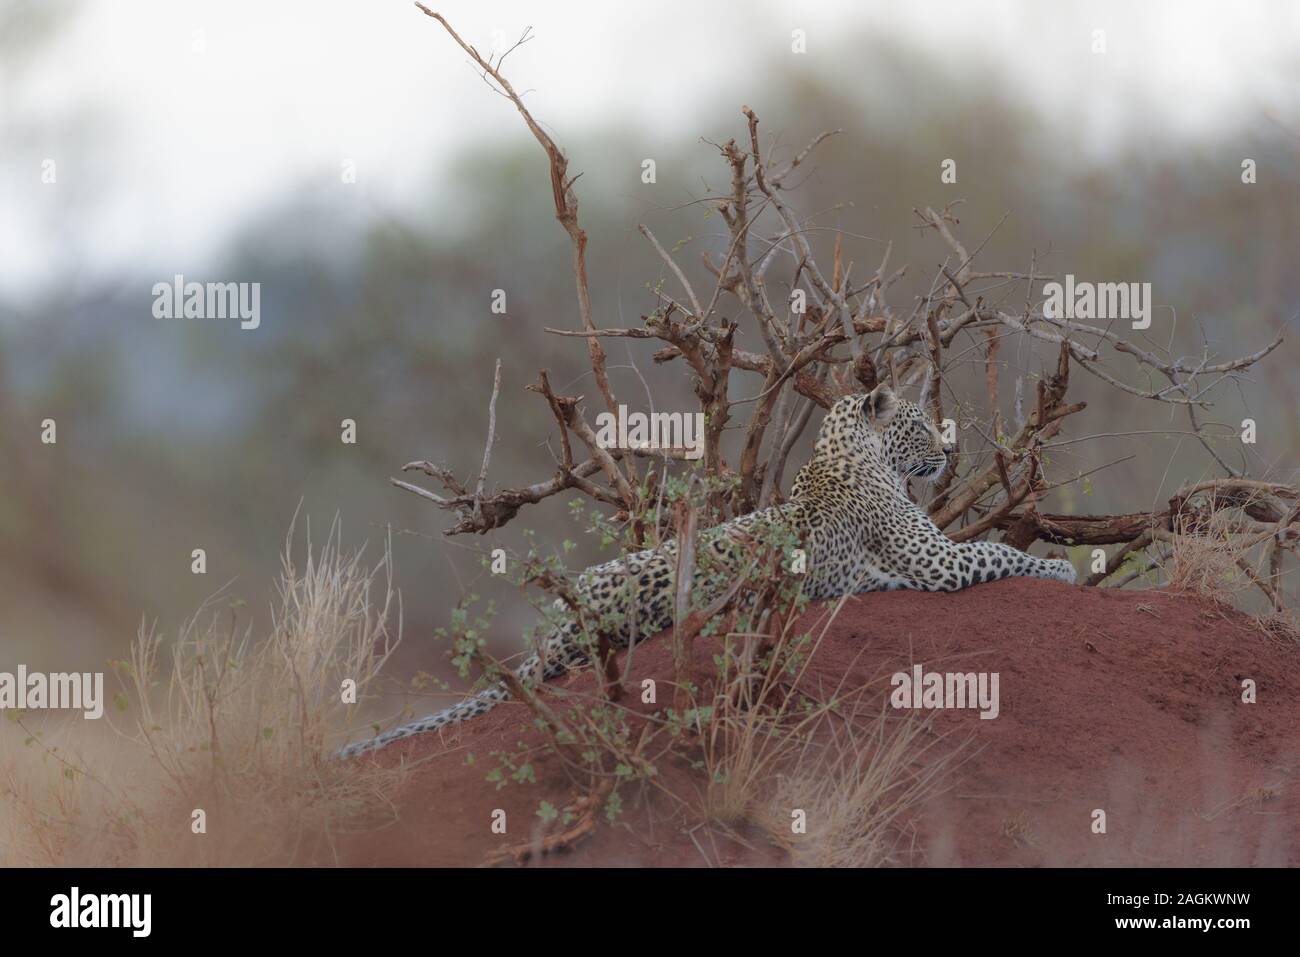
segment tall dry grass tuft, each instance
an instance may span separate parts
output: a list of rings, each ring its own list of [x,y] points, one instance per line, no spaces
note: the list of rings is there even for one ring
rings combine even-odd
[[[798,689],[820,643],[845,604],[842,598],[809,633],[799,634],[787,623],[763,657],[754,653],[760,642],[754,635],[728,635],[720,661],[722,678],[713,695],[710,720],[701,739],[702,763],[707,775],[700,811],[704,818],[722,825],[755,824],[777,845],[787,849],[795,866],[875,866],[892,863],[909,812],[940,789],[962,746],[947,747],[946,737],[933,735],[930,718],[898,718],[866,708],[863,702],[874,683],[846,690],[842,681],[825,699],[816,700]],[[796,835],[792,830],[792,810],[804,811],[808,832]]]
[[[827,722],[828,741],[808,744],[788,770],[779,775],[769,800],[755,818],[773,841],[787,850],[795,867],[871,867],[915,863],[904,855],[904,844],[909,852],[914,848],[907,840],[909,817],[921,804],[944,789],[963,746],[947,747],[946,736],[933,733],[933,714],[922,717],[913,712],[895,718],[885,709],[875,714],[854,711],[841,722]],[[795,808],[803,812],[807,831],[793,834],[791,814]]]
[[[1281,523],[1270,525],[1215,509],[1189,533],[1160,532],[1154,536],[1169,547],[1166,556],[1155,561],[1170,589],[1200,596],[1222,609],[1235,609],[1244,613],[1259,630],[1273,637],[1294,641],[1300,640],[1300,620],[1287,586],[1293,570],[1282,569],[1282,551],[1295,549],[1296,533],[1289,525],[1290,515]],[[1243,511],[1263,498],[1260,492],[1238,503]]]
[[[1171,590],[1192,593],[1225,607],[1238,604],[1252,585],[1248,566],[1243,566],[1244,557],[1225,515],[1216,512],[1197,529],[1197,534],[1170,534],[1164,539],[1169,546],[1168,558],[1158,563]]]
[[[836,613],[843,605],[842,600],[827,617],[817,635],[796,633],[793,619],[782,628],[765,656],[759,653],[766,643],[762,634],[726,634],[718,661],[719,676],[707,706],[710,719],[701,737],[702,762],[707,778],[702,797],[701,813],[708,820],[727,825],[747,819],[778,773],[794,759],[809,736],[831,709],[840,706],[833,696],[829,702],[807,705],[810,699],[787,692],[802,677]]]
[[[156,629],[142,626],[128,661],[114,663],[127,693],[122,705],[136,713],[135,727],[110,738],[83,722],[68,725],[49,738],[29,734],[21,753],[0,765],[8,801],[5,829],[17,838],[2,863],[76,865],[278,865],[331,862],[336,834],[388,808],[405,775],[402,769],[330,761],[331,749],[356,719],[357,703],[401,639],[400,602],[392,586],[390,549],[373,565],[342,550],[337,519],[317,550],[307,529],[305,557],[299,565],[293,558],[293,527],[287,537],[270,634],[260,639],[238,618],[238,605],[211,598],[168,643]],[[345,682],[355,682],[355,696],[345,693]],[[200,811],[206,833],[195,833]]]

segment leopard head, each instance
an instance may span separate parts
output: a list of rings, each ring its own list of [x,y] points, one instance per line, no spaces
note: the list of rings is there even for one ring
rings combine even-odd
[[[916,403],[904,400],[896,400],[897,407],[882,433],[884,456],[902,480],[915,477],[931,482],[937,481],[948,466],[954,450],[952,445],[943,441],[940,431],[927,413]]]
[[[823,421],[814,453],[814,460],[829,461],[866,458],[890,466],[902,480],[917,477],[933,482],[944,472],[953,449],[943,441],[933,422],[916,403],[900,399],[889,387],[882,385],[869,392],[846,396],[835,403]]]

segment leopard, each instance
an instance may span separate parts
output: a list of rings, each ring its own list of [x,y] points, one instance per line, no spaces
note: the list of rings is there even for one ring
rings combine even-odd
[[[803,549],[801,593],[811,600],[834,599],[858,593],[907,589],[928,592],[951,592],[1010,577],[1033,577],[1074,584],[1077,571],[1068,559],[1041,558],[997,541],[956,542],[947,537],[908,493],[909,479],[935,483],[952,467],[956,451],[922,407],[881,384],[869,392],[849,394],[837,400],[823,418],[810,458],[797,473],[787,501],[732,518],[697,534],[691,597],[707,604],[722,595],[753,559],[755,544],[780,532]],[[592,619],[601,621],[601,634],[615,650],[626,649],[673,626],[677,601],[678,541],[672,540],[589,568],[578,575],[571,599],[556,598],[551,610],[552,623],[537,648],[515,669],[515,678],[526,688],[557,678],[590,661],[591,640],[583,640]],[[478,717],[512,696],[506,682],[498,682],[445,709],[343,748],[337,756],[350,758]]]

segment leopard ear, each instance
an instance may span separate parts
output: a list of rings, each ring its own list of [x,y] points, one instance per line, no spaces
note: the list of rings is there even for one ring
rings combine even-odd
[[[869,423],[875,426],[882,426],[888,423],[898,409],[898,401],[894,393],[889,387],[882,384],[867,394],[863,404],[864,415]]]

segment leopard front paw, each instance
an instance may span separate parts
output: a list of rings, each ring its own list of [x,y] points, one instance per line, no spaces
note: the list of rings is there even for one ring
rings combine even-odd
[[[1070,561],[1062,559],[1051,559],[1054,573],[1052,577],[1064,582],[1072,584],[1077,581],[1077,571]]]

